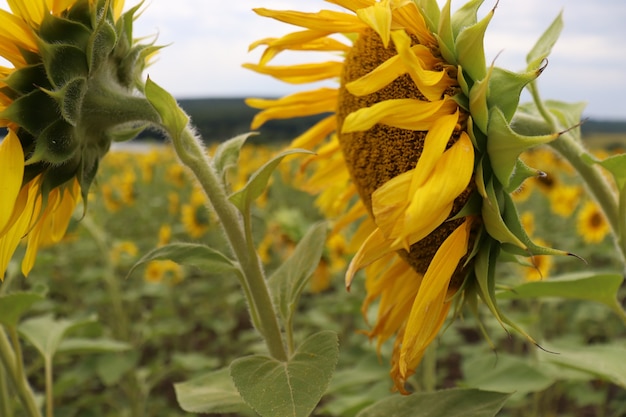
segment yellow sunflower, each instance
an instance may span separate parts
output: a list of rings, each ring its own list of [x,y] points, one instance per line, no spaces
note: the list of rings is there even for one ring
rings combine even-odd
[[[543,55],[526,72],[514,73],[486,65],[482,40],[494,10],[478,21],[477,10],[483,1],[472,1],[451,15],[449,2],[440,10],[434,1],[388,0],[327,0],[345,11],[322,10],[316,13],[255,9],[255,13],[302,28],[279,38],[264,38],[250,47],[265,46],[259,64],[244,64],[249,69],[296,85],[328,79],[340,80],[338,88],[324,87],[275,99],[250,98],[247,104],[261,110],[252,121],[253,130],[269,120],[331,113],[291,143],[295,147],[315,148],[316,156],[306,162],[311,173],[304,185],[310,191],[319,192],[318,204],[329,216],[338,216],[335,229],[361,221],[350,243],[356,250],[345,277],[348,288],[358,270],[365,269],[367,294],[363,312],[377,299],[379,314],[368,335],[380,344],[395,335],[391,375],[398,390],[404,393],[406,379],[414,372],[427,346],[433,341],[448,315],[451,304],[481,297],[498,320],[521,330],[498,310],[494,295],[495,260],[502,249],[522,258],[531,254],[565,254],[533,243],[524,231],[510,195],[527,178],[540,174],[517,158],[523,151],[555,139],[559,134],[527,136],[511,128],[522,88],[541,74]],[[287,51],[336,51],[338,60],[287,66],[270,65],[277,54]]]
[[[131,139],[145,123],[160,121],[159,117],[147,100],[137,93],[144,87],[140,77],[148,59],[157,50],[155,46],[138,44],[133,40],[132,25],[137,7],[122,13],[124,2],[120,0],[8,0],[10,11],[0,9],[0,54],[11,66],[0,67],[0,126],[8,127],[8,133],[0,145],[0,172],[2,196],[0,203],[0,278],[4,275],[8,263],[22,238],[26,235],[27,247],[22,263],[22,272],[26,275],[32,268],[38,248],[46,242],[57,242],[63,235],[81,195],[84,202],[101,158],[108,150],[112,141]]]
[[[587,201],[580,210],[577,217],[577,230],[580,236],[582,236],[586,243],[599,243],[603,241],[606,236],[610,231],[610,227],[603,213],[597,204],[592,201]]]

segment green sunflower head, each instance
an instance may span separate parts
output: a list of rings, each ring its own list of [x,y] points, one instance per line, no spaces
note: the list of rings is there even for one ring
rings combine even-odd
[[[26,165],[23,184],[42,174],[41,188],[48,191],[76,177],[85,196],[97,170],[99,161],[108,150],[112,141],[132,138],[145,120],[156,120],[154,113],[145,101],[135,94],[143,89],[141,75],[150,57],[159,48],[151,44],[139,44],[133,38],[132,31],[134,18],[139,6],[118,15],[121,2],[108,0],[77,0],[66,9],[55,13],[44,9],[40,16],[23,16],[27,24],[21,23],[28,36],[27,46],[14,51],[2,51],[4,56],[16,66],[3,80],[0,94],[6,106],[0,113],[2,122],[17,133],[24,152]]]

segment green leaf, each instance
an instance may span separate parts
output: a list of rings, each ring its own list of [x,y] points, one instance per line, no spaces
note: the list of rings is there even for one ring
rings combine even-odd
[[[528,282],[513,288],[509,291],[502,292],[498,294],[498,298],[507,299],[519,299],[530,298],[553,297],[592,301],[598,302],[606,305],[623,318],[624,314],[617,296],[618,291],[623,281],[622,275],[617,273],[606,273],[584,272],[582,273],[573,273],[560,276],[541,281]]]
[[[104,385],[108,387],[115,385],[122,379],[127,372],[129,372],[138,367],[140,356],[138,351],[128,351],[123,353],[107,354],[102,355],[97,358],[96,367],[96,373]]]
[[[511,394],[484,391],[473,389],[451,389],[424,393],[418,393],[407,396],[394,396],[386,398],[361,411],[356,417],[442,417],[494,417],[503,406]]]
[[[557,352],[556,354],[542,355],[542,358],[552,363],[569,368],[585,372],[611,382],[626,389],[626,363],[624,359],[626,356],[626,348],[623,340],[620,344],[592,345],[564,346],[556,345],[544,346],[551,351]]]
[[[147,99],[161,117],[161,123],[173,137],[179,137],[189,122],[189,117],[180,108],[172,95],[155,83],[148,77],[145,87],[145,94]]]
[[[254,132],[249,132],[237,136],[219,144],[217,147],[211,160],[215,169],[221,176],[223,181],[226,173],[229,169],[236,166],[237,164],[241,148],[249,137],[258,134]]]
[[[562,15],[560,12],[559,14],[538,40],[529,53],[527,54],[526,61],[528,65],[528,69],[531,70],[540,66],[542,61],[548,57],[560,34],[563,27]]]
[[[78,327],[94,322],[94,319],[69,320],[70,319],[54,319],[52,315],[45,315],[39,317],[31,318],[22,322],[18,327],[19,333],[31,343],[41,354],[46,360],[50,360],[58,350],[62,339],[66,333]]]
[[[76,338],[70,338],[61,341],[57,349],[57,353],[75,354],[92,353],[104,353],[119,352],[131,349],[132,346],[127,343],[105,338],[92,339]]]
[[[545,374],[534,364],[530,364],[527,360],[506,354],[476,356],[463,364],[464,386],[490,391],[506,393],[515,393],[515,396],[522,396],[528,393],[543,391],[555,382],[553,378]]]
[[[289,321],[295,311],[299,298],[309,279],[317,267],[319,263],[325,244],[327,232],[327,226],[325,222],[319,222],[309,228],[306,234],[300,241],[288,260],[283,263],[269,278],[269,283],[274,299],[274,303],[279,309],[281,315],[284,320]]]
[[[174,384],[177,399],[178,403],[183,410],[188,412],[220,414],[227,413],[240,413],[250,409],[242,400],[230,376],[228,367],[184,382]]]
[[[457,53],[459,65],[463,68],[464,73],[468,74],[475,81],[484,79],[487,71],[486,69],[484,47],[484,36],[487,28],[494,13],[494,8],[482,19],[475,24],[476,19],[475,10],[473,10],[474,15],[471,21],[473,25],[461,29],[458,35],[455,39],[455,48]],[[474,0],[467,3],[462,9],[469,5],[467,12],[480,5],[484,0]],[[455,17],[459,13],[461,9],[455,13]]]
[[[37,293],[29,292],[17,292],[10,294],[0,296],[0,324],[8,326],[16,326],[21,316],[35,303],[43,299],[43,296]]]
[[[597,163],[607,170],[612,174],[617,185],[620,190],[624,189],[624,185],[626,184],[626,156],[625,152],[620,154],[613,155],[603,160],[599,160],[594,156],[590,154],[584,154],[583,157],[589,165]]]
[[[311,154],[314,152],[302,149],[288,149],[276,155],[251,175],[250,179],[244,187],[230,196],[230,201],[243,213],[247,213],[252,202],[257,198],[262,195],[266,187],[273,172],[281,161],[288,155],[300,153]]]
[[[208,246],[202,244],[178,242],[155,248],[144,255],[141,259],[136,262],[127,274],[127,279],[134,272],[137,267],[154,260],[171,260],[182,265],[187,265],[197,267],[207,272],[214,273],[222,273],[232,271],[238,271],[237,264],[222,253]]]
[[[256,355],[237,359],[230,364],[231,376],[243,400],[258,413],[264,417],[308,417],[315,408],[325,391],[331,379],[338,357],[338,342],[337,335],[330,331],[323,331],[315,334],[306,339],[287,362],[282,362],[272,358],[260,355]]]

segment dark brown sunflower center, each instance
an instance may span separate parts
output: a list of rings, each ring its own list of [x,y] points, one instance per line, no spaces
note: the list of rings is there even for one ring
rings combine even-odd
[[[341,134],[339,138],[346,162],[361,198],[371,213],[371,196],[374,191],[389,180],[415,167],[423,149],[424,140],[427,132],[402,129],[381,124],[377,124],[367,131]],[[386,49],[377,33],[371,30],[360,35],[346,58],[339,91],[338,126],[342,126],[344,119],[351,113],[359,109],[390,99],[403,99],[408,98],[426,101],[408,74],[404,74],[385,87],[375,93],[364,96],[354,96],[347,91],[346,84],[367,74],[397,53],[392,43]],[[463,219],[445,222],[424,239],[412,245],[410,252],[400,251],[399,253],[417,272],[425,273],[434,255],[441,244],[463,221]],[[472,192],[471,186],[455,200],[452,216],[465,205]],[[452,145],[457,139],[460,132],[456,132],[451,136],[448,146]],[[413,38],[414,45],[417,40]]]

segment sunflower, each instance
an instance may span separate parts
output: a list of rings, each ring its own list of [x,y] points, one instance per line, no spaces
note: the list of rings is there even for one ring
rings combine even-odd
[[[206,209],[206,197],[200,189],[196,188],[192,191],[189,203],[182,205],[181,210],[181,220],[188,234],[193,238],[200,238],[206,234],[210,227],[210,219]]]
[[[124,3],[120,0],[7,0],[11,11],[0,10],[0,54],[11,66],[0,68],[0,126],[8,128],[8,133],[0,145],[0,172],[2,195],[0,203],[0,276],[4,275],[9,261],[22,238],[26,235],[27,247],[22,263],[22,271],[26,276],[33,266],[38,248],[46,242],[55,242],[62,238],[80,198],[86,204],[88,191],[97,171],[99,161],[108,150],[112,141],[131,139],[146,122],[159,122],[159,116],[146,99],[136,93],[144,88],[140,76],[149,58],[158,47],[136,43],[132,36],[132,25],[138,6],[122,13]]]
[[[265,46],[259,64],[244,64],[247,68],[296,85],[328,79],[340,80],[338,88],[323,87],[274,99],[249,98],[247,104],[261,110],[251,122],[254,130],[269,120],[324,114],[320,121],[292,142],[292,146],[315,149],[317,155],[305,163],[310,174],[303,186],[319,194],[318,203],[328,215],[337,216],[335,231],[360,221],[350,244],[357,249],[345,275],[348,289],[357,271],[365,269],[367,295],[363,305],[364,314],[376,300],[379,313],[368,334],[380,345],[395,335],[391,374],[396,389],[406,394],[406,381],[418,365],[427,346],[433,341],[446,319],[453,303],[475,306],[479,296],[500,322],[522,330],[499,311],[495,298],[495,260],[502,249],[521,258],[539,254],[566,254],[534,244],[523,229],[510,194],[527,178],[541,174],[518,159],[521,152],[555,139],[559,134],[528,136],[512,129],[521,90],[542,73],[542,56],[526,72],[514,73],[486,64],[482,40],[494,10],[478,21],[477,10],[482,1],[472,1],[451,15],[449,2],[440,10],[433,1],[387,0],[327,0],[345,10],[322,10],[316,13],[254,9],[257,14],[301,27],[299,31],[277,38],[264,38],[250,47]],[[283,66],[270,65],[275,56],[287,50],[335,52],[340,59],[324,62]]]
[[[603,213],[597,204],[592,201],[587,201],[580,210],[577,217],[577,231],[583,238],[586,243],[598,243],[602,242],[611,229]]]

